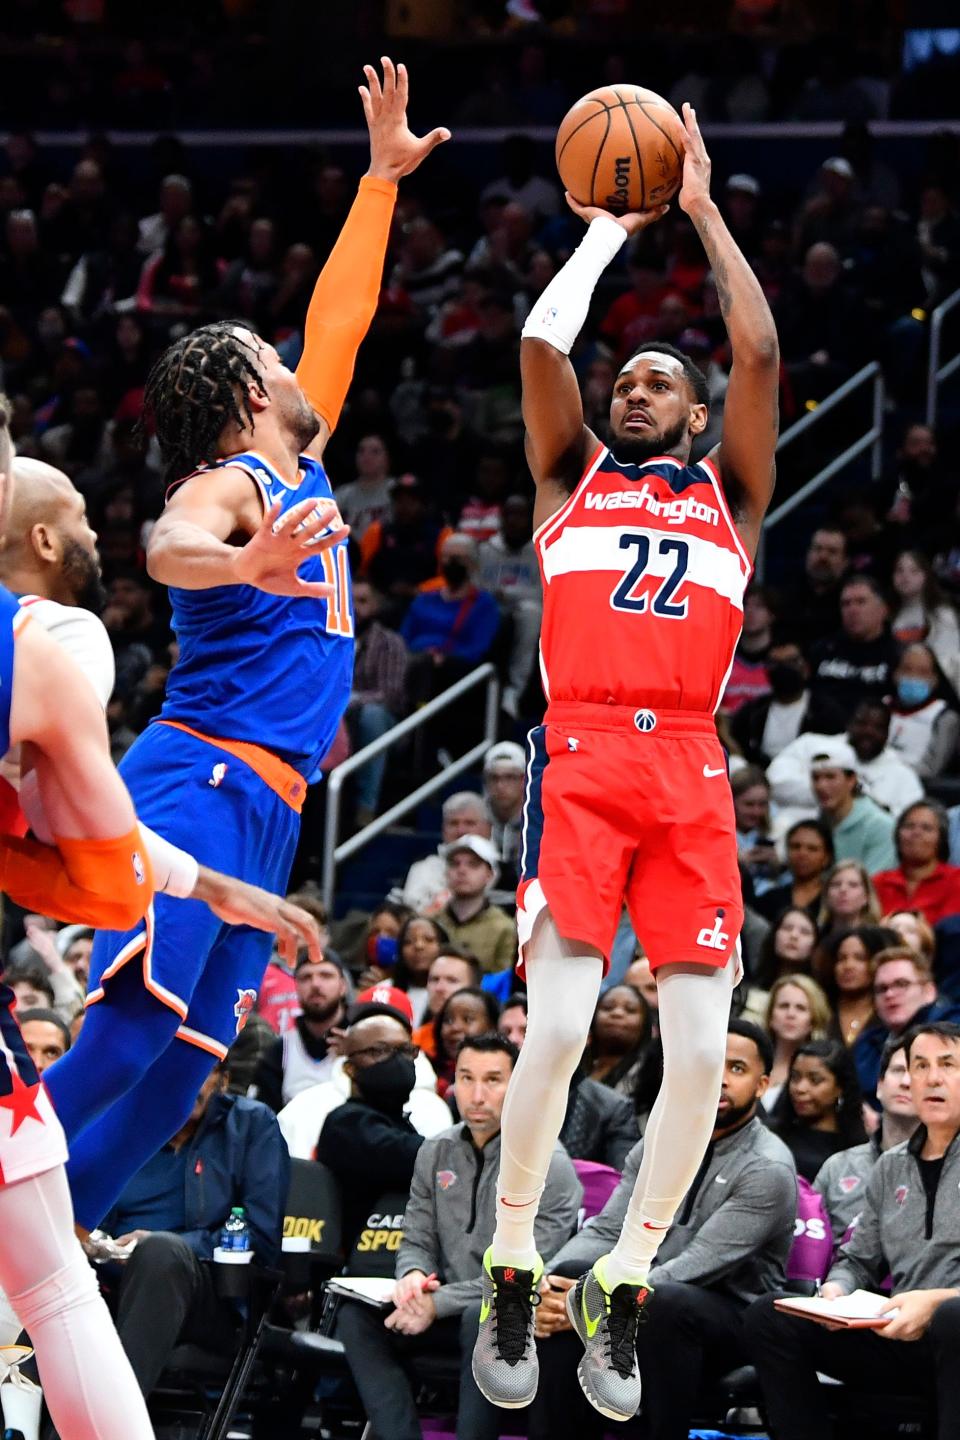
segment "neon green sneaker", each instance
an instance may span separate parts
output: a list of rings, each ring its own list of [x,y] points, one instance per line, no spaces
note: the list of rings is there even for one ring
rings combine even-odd
[[[624,1283],[611,1289],[605,1281],[604,1260],[602,1256],[566,1295],[567,1314],[586,1351],[578,1366],[578,1377],[584,1393],[595,1409],[608,1418],[623,1421],[635,1415],[640,1406],[641,1384],[636,1354],[636,1330],[653,1291],[648,1285],[636,1286]]]
[[[502,1408],[513,1409],[525,1407],[533,1401],[537,1392],[539,1368],[534,1339],[534,1308],[539,1302],[539,1286],[544,1267],[539,1255],[532,1271],[491,1264],[492,1250],[488,1249],[483,1260],[482,1295],[479,1332],[472,1359],[472,1372],[479,1390],[489,1402]]]

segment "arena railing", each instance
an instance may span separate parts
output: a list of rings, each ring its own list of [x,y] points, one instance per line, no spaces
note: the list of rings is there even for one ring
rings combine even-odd
[[[832,478],[869,449],[871,457],[871,478],[876,481],[881,477],[883,461],[883,434],[885,391],[882,369],[878,362],[870,362],[814,408],[781,434],[777,447],[777,457],[793,443],[820,423],[851,395],[867,386],[872,387],[871,423],[867,430],[815,474],[793,494],[766,517],[762,531],[755,564],[757,578],[763,580],[766,544],[769,532],[807,501]]]
[[[332,915],[337,868],[422,802],[435,794],[457,776],[478,763],[496,738],[499,712],[500,690],[496,669],[491,663],[484,663],[384,734],[330,770],[328,778],[324,839],[322,883],[324,902]],[[465,695],[481,686],[485,686],[484,738],[348,839],[338,844],[343,786],[348,777],[369,761],[408,737]]]
[[[927,381],[926,422],[929,427],[936,427],[941,387],[960,367],[960,347],[952,357],[941,364],[941,354],[943,342],[943,326],[945,318],[960,302],[960,289],[957,289],[933,310],[930,317],[930,338]]]

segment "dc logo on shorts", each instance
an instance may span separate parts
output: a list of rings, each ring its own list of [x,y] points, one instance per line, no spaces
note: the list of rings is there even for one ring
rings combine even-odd
[[[634,716],[634,723],[638,731],[642,733],[648,733],[654,730],[657,724],[657,718],[654,712],[644,709],[639,709]]]

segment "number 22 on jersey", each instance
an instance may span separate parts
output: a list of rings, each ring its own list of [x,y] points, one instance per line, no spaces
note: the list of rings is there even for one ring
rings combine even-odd
[[[636,589],[650,569],[651,553],[651,538],[648,534],[627,532],[621,536],[619,543],[622,550],[635,550],[635,560],[611,595],[610,605],[616,609],[638,613],[647,612],[648,606],[652,614],[665,619],[683,619],[687,615],[688,599],[676,603],[672,598],[685,577],[689,562],[689,543],[678,537],[656,537],[653,554],[668,561],[669,567],[664,575],[660,564],[652,567],[654,574],[662,574],[661,582],[651,597],[644,593],[637,594]]]

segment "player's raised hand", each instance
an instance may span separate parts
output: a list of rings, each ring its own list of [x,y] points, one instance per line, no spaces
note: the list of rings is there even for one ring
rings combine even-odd
[[[318,927],[313,917],[300,907],[260,888],[201,866],[197,884],[190,898],[203,900],[219,918],[232,925],[246,925],[258,930],[277,934],[280,956],[291,965],[295,962],[298,950],[305,945],[312,962],[319,963],[323,958]]]
[[[272,505],[264,515],[260,525],[245,545],[237,550],[233,565],[236,583],[247,584],[271,594],[286,596],[307,596],[330,600],[335,588],[327,582],[303,580],[298,569],[310,558],[335,545],[349,534],[349,527],[344,525],[334,502],[308,498],[281,515],[279,503]]]
[[[381,82],[374,65],[363,66],[367,84],[359,88],[370,136],[371,161],[368,175],[395,182],[415,170],[431,151],[450,138],[450,131],[443,127],[436,128],[423,137],[417,137],[410,130],[407,123],[408,75],[404,64],[395,65],[389,57],[382,56],[383,78]]]
[[[628,235],[634,235],[661,219],[669,211],[669,205],[664,204],[650,211],[630,212],[623,215],[616,215],[599,207],[581,205],[569,192],[565,192],[565,199],[570,209],[589,225],[594,218],[603,217],[610,219],[624,228]]]
[[[710,199],[711,162],[701,135],[694,108],[686,101],[682,107],[682,116],[687,136],[684,156],[682,184],[678,199],[681,208],[689,214],[699,204]]]

